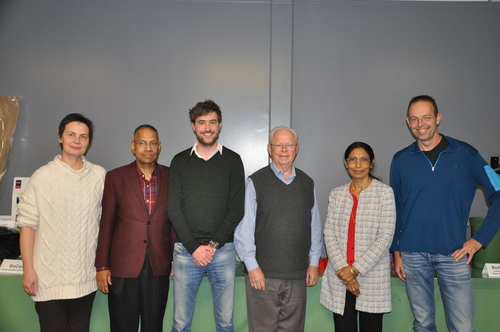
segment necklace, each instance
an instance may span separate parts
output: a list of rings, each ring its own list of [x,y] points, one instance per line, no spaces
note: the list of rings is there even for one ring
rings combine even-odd
[[[354,183],[355,182],[351,182],[350,189],[351,193],[358,195],[367,188],[371,185],[372,179],[371,177],[368,184],[368,185],[359,190],[355,188]]]

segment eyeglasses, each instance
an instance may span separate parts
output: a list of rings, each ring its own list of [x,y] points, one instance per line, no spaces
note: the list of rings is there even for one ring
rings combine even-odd
[[[358,159],[361,164],[368,164],[370,163],[370,159],[363,157],[359,158],[352,157],[354,158],[348,158],[347,161],[350,164],[356,164],[358,161]]]
[[[134,141],[139,147],[144,148],[148,146],[152,147],[150,148],[154,148],[158,147],[159,143],[159,142],[154,141],[152,142],[148,142],[142,141],[136,142]]]
[[[297,145],[298,144],[294,144],[288,143],[290,144],[268,144],[270,145],[274,148],[280,150],[278,149],[282,149],[284,146],[286,150],[290,150],[296,147]]]
[[[434,117],[435,116],[430,115],[420,118],[414,117],[410,117],[408,120],[411,125],[416,124],[420,121],[422,121],[426,123],[430,122]]]

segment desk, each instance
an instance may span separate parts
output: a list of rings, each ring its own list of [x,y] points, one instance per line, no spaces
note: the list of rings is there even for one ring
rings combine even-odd
[[[38,317],[34,309],[34,304],[30,297],[25,294],[21,286],[21,276],[0,276],[0,332],[39,332]],[[492,279],[472,278],[473,286],[476,299],[476,308],[475,323],[477,332],[496,332],[500,331],[498,322],[500,294],[500,279]],[[392,288],[393,312],[384,315],[384,331],[392,332],[411,331],[413,318],[409,306],[405,291],[404,283],[396,278],[392,278]],[[319,304],[319,297],[321,280],[319,280],[318,285],[312,288],[308,288],[306,331],[310,332],[327,331],[333,331],[333,317],[332,313]],[[192,329],[193,332],[210,331],[215,331],[210,287],[207,278],[204,278],[199,290]],[[236,332],[247,332],[244,277],[236,277],[234,324]],[[109,319],[107,307],[107,297],[98,291],[94,303],[91,321],[91,331],[100,332],[109,331]],[[447,331],[445,323],[442,303],[436,279],[435,284],[435,294],[437,310],[436,315],[438,331]],[[164,322],[164,331],[170,331],[172,322],[172,311],[173,305],[171,287]]]

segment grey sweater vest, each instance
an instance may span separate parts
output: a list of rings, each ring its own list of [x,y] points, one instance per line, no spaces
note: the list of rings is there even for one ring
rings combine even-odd
[[[256,228],[255,232],[256,258],[260,267],[267,278],[280,279],[305,279],[309,262],[309,252],[311,245],[311,210],[314,205],[314,181],[301,170],[296,169],[296,178],[288,185],[280,181],[269,166],[254,173],[251,177],[256,191],[257,203]]]

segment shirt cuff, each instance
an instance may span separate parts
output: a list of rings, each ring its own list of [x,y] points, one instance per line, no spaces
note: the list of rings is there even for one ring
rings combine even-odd
[[[309,265],[312,266],[318,267],[319,265],[320,256],[310,256],[309,259]]]
[[[244,261],[247,271],[250,271],[254,269],[259,267],[259,265],[255,257],[250,257],[252,258],[249,258]]]

